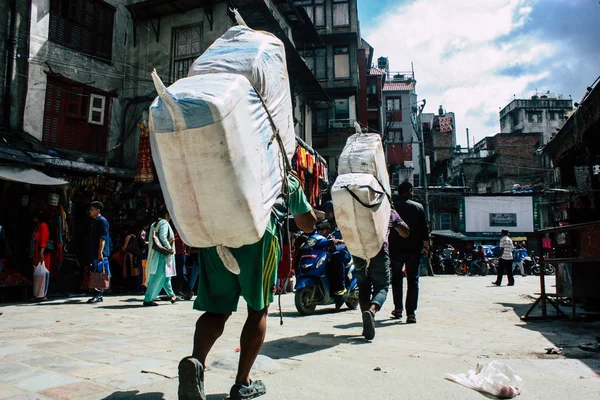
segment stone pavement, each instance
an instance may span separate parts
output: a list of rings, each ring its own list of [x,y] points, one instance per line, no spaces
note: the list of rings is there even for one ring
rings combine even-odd
[[[524,380],[522,399],[600,399],[600,356],[577,349],[579,342],[593,342],[600,329],[599,323],[575,323],[566,321],[522,322],[519,318],[532,302],[531,294],[538,291],[539,277],[517,278],[516,287],[491,287],[491,277],[438,276],[421,278],[421,296],[416,326],[388,319],[392,306],[391,295],[377,319],[377,336],[371,344],[361,339],[361,319],[358,311],[333,312],[332,307],[321,307],[314,316],[300,317],[295,311],[292,295],[282,296],[284,323],[281,327],[276,306],[272,307],[266,342],[253,376],[266,382],[268,393],[263,399],[484,399],[484,395],[443,379],[446,373],[465,373],[479,362],[500,360],[512,367]],[[143,400],[176,399],[178,360],[190,354],[194,323],[199,314],[191,309],[192,302],[162,303],[160,307],[142,308],[142,296],[105,297],[105,302],[94,305],[83,304],[87,298],[70,298],[38,304],[3,305],[0,320],[0,399],[130,399]],[[241,300],[239,312],[233,315],[209,359],[209,370],[206,375],[208,398],[213,400],[226,398],[236,369],[238,336],[244,321],[244,305]],[[545,355],[545,347],[565,347],[565,355]],[[548,288],[554,283],[549,277]]]

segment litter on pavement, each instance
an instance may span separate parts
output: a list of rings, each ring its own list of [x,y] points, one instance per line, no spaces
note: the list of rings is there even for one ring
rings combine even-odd
[[[487,393],[496,397],[504,399],[513,398],[521,393],[522,379],[508,366],[501,362],[494,361],[484,364],[478,363],[475,370],[470,370],[465,374],[447,374],[444,378],[480,392]]]

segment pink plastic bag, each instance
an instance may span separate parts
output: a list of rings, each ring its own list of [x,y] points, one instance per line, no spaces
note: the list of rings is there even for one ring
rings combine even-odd
[[[48,291],[49,279],[49,272],[45,265],[43,261],[34,267],[33,278],[33,296],[36,298],[42,298],[46,297]]]

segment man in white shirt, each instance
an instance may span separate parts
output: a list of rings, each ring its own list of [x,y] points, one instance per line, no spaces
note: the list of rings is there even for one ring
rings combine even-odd
[[[508,278],[508,286],[514,286],[514,278],[512,269],[513,257],[513,252],[514,246],[512,240],[509,238],[507,230],[502,230],[501,234],[500,247],[500,256],[499,261],[497,278],[495,282],[491,283],[500,287],[505,270]]]

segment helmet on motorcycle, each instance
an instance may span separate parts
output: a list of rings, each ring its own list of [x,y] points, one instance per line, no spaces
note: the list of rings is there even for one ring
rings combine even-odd
[[[330,199],[329,201],[325,202],[323,206],[323,211],[326,212],[332,211],[334,210],[333,203]]]

